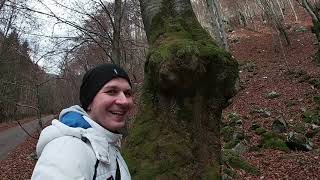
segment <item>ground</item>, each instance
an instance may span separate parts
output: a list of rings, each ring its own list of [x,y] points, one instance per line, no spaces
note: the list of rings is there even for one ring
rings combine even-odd
[[[250,145],[253,146],[259,143],[260,137],[250,130],[251,125],[256,121],[266,129],[270,131],[272,120],[280,115],[286,120],[291,127],[303,122],[301,109],[306,109],[310,110],[314,109],[315,105],[313,97],[319,94],[319,89],[302,78],[299,74],[307,75],[312,79],[319,78],[319,68],[316,64],[313,57],[316,51],[315,37],[311,32],[311,20],[306,14],[300,14],[300,18],[298,22],[292,22],[287,24],[287,29],[291,42],[291,46],[280,45],[276,36],[272,36],[268,28],[261,27],[256,31],[252,31],[241,28],[229,33],[230,41],[230,50],[233,56],[238,60],[241,65],[240,80],[240,86],[238,94],[232,99],[232,103],[224,112],[224,117],[229,113],[237,113],[243,121],[243,127],[250,141]],[[320,179],[320,160],[319,148],[320,142],[318,135],[313,139],[314,149],[308,152],[296,151],[285,152],[276,150],[265,149],[258,151],[247,152],[242,155],[249,163],[256,166],[262,173],[258,176],[253,176],[241,170],[236,170],[239,175],[239,179]],[[35,151],[36,139],[29,138],[28,140],[11,153],[8,159],[0,162],[1,180],[14,179],[27,179],[31,177],[32,171],[36,161],[32,157]],[[266,118],[256,116],[250,113],[255,106],[265,109],[271,112],[271,116]],[[264,96],[273,90],[281,95],[278,98],[268,99]],[[301,26],[306,27],[307,32],[297,31]]]
[[[275,41],[268,29],[264,28],[259,29],[259,32],[250,31],[243,29],[238,29],[228,35],[233,39],[239,38],[239,42],[232,43],[230,48],[233,55],[241,64],[240,79],[240,90],[234,98],[232,103],[224,112],[225,117],[229,113],[235,113],[239,115],[243,121],[243,127],[249,139],[251,147],[259,143],[260,137],[250,130],[251,124],[258,122],[265,129],[270,130],[271,126],[272,120],[280,116],[284,118],[288,123],[289,127],[293,127],[297,124],[303,122],[301,109],[306,109],[310,110],[314,109],[315,105],[313,97],[319,94],[319,90],[307,81],[305,81],[298,75],[291,75],[295,72],[300,72],[309,76],[308,78],[319,78],[319,68],[316,64],[313,57],[316,51],[316,41],[315,37],[311,32],[311,19],[306,15],[302,14],[299,22],[288,24],[288,31],[291,42],[291,46],[280,45],[278,41]],[[312,138],[314,145],[314,150],[309,152],[295,151],[286,152],[275,150],[263,150],[244,153],[243,156],[248,162],[256,166],[262,173],[258,176],[253,176],[238,169],[239,179],[320,179],[319,142],[319,137]],[[255,106],[265,109],[271,112],[271,116],[266,118],[254,116],[250,113]],[[274,91],[280,94],[279,98],[270,99],[266,99],[265,94]],[[308,32],[301,32],[297,31],[301,26],[306,27]]]

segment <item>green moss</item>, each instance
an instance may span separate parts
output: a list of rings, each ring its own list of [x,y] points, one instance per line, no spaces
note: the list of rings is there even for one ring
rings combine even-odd
[[[271,132],[267,132],[263,134],[262,137],[261,141],[260,146],[264,148],[275,149],[285,151],[289,151],[289,149],[286,144],[283,137],[278,134]]]
[[[260,127],[259,127],[254,130],[257,135],[261,135],[267,132],[264,128]]]
[[[232,113],[228,113],[227,117],[231,125],[237,124],[235,123],[240,120],[241,120],[240,116],[235,112],[230,112]]]
[[[228,168],[224,168],[223,171],[223,173],[227,175],[233,179],[237,178],[237,176],[236,171],[235,173],[232,169]]]
[[[255,167],[249,164],[246,160],[242,158],[232,150],[226,149],[225,149],[223,154],[223,158],[224,162],[230,165],[231,167],[241,169],[251,174],[256,176],[260,174],[259,170]]]
[[[320,125],[320,111],[316,109],[317,110],[312,111],[308,111],[308,110],[302,113],[304,114],[302,115],[304,120],[304,122],[308,123],[312,123],[318,125]]]
[[[313,98],[318,107],[320,106],[320,95],[316,95],[318,96],[314,96],[314,98]]]
[[[299,133],[304,134],[306,130],[305,123],[298,123],[293,127],[294,131]]]
[[[223,138],[223,140],[226,142],[230,142],[228,141],[232,140],[233,135],[234,131],[234,128],[233,128],[229,126],[226,126],[221,129],[221,134]]]
[[[238,139],[234,140],[231,140],[225,143],[224,147],[227,149],[231,149],[235,147],[240,141],[241,140],[236,140]]]
[[[213,167],[206,168],[202,176],[202,179],[205,180],[220,180],[221,178],[220,167],[211,166]]]

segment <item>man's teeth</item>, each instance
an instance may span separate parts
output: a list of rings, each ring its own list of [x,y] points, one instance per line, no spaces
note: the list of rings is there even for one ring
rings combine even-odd
[[[116,112],[112,111],[111,113],[117,115],[124,115],[126,113],[122,112]]]

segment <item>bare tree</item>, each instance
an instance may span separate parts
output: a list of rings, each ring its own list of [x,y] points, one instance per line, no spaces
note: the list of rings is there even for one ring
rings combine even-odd
[[[316,55],[316,59],[319,64],[320,62],[320,1],[302,0],[297,0],[297,1],[308,13],[311,16],[313,24],[312,31],[316,36],[318,42],[317,43],[318,47],[318,51]]]
[[[261,4],[261,7],[263,11],[266,18],[266,21],[269,23],[270,27],[274,29],[279,35],[279,37],[280,37],[284,38],[287,45],[290,45],[290,40],[287,33],[285,29],[284,22],[284,18],[283,14],[282,9],[279,3],[276,3],[279,1],[263,0],[259,0]],[[281,41],[280,39],[280,43],[281,45]]]

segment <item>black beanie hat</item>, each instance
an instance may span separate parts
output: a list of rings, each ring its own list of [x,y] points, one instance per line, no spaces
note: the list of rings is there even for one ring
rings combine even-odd
[[[88,107],[93,100],[95,96],[104,85],[108,82],[114,78],[120,77],[126,79],[131,87],[131,83],[128,75],[120,66],[113,64],[103,64],[97,66],[90,70],[86,72],[83,78],[82,83],[80,89],[80,102],[82,107],[86,112]]]

